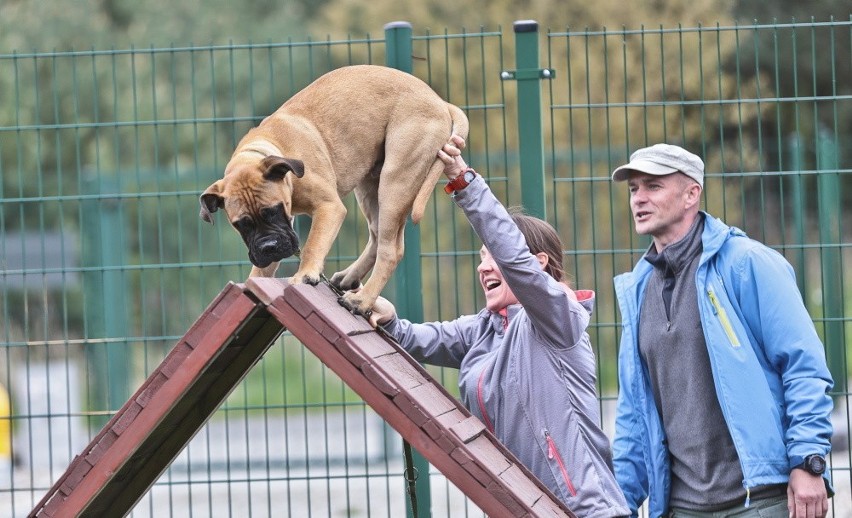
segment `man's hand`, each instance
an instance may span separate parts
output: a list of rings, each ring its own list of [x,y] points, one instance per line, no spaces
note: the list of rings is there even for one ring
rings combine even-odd
[[[822,518],[826,516],[828,511],[828,500],[825,485],[822,476],[812,474],[802,469],[795,468],[791,472],[788,487],[788,508],[791,518]]]
[[[461,136],[453,134],[449,142],[443,146],[442,150],[438,150],[438,158],[444,162],[445,166],[444,173],[447,178],[451,181],[464,172],[468,167],[466,163],[461,156],[461,151],[465,146],[465,141]]]
[[[374,304],[372,308],[372,312],[369,318],[369,322],[375,327],[382,325],[390,321],[396,316],[395,307],[390,301],[383,297],[379,296]]]

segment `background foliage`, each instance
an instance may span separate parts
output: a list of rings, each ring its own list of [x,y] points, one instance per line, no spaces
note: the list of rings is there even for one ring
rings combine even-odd
[[[446,32],[498,29],[520,19],[538,19],[551,40],[543,62],[567,80],[568,87],[545,86],[552,110],[545,138],[552,143],[554,176],[568,181],[556,195],[552,215],[559,228],[584,228],[599,213],[561,209],[579,200],[591,207],[607,207],[613,194],[609,186],[576,191],[570,179],[606,175],[595,162],[562,158],[604,152],[608,170],[639,146],[663,140],[680,142],[708,157],[708,170],[737,171],[784,170],[784,156],[771,148],[775,135],[798,133],[806,143],[827,126],[841,136],[852,134],[850,103],[824,107],[820,102],[791,104],[727,103],[730,98],[847,96],[852,86],[837,78],[852,77],[849,33],[782,27],[772,31],[737,30],[738,23],[773,22],[806,15],[817,21],[850,16],[840,1],[762,3],[750,0],[733,4],[725,0],[650,2],[479,1],[456,3],[428,0],[410,5],[388,0],[339,0],[274,2],[267,0],[186,2],[111,0],[89,0],[29,2],[13,0],[0,5],[0,122],[33,132],[39,138],[0,138],[0,195],[7,199],[51,195],[57,204],[3,204],[0,221],[5,231],[22,233],[58,227],[78,234],[75,197],[87,191],[92,171],[114,171],[121,192],[137,194],[121,207],[122,218],[150,231],[118,236],[123,249],[138,251],[130,263],[193,263],[212,250],[233,263],[212,276],[224,281],[244,276],[245,252],[232,232],[204,233],[183,198],[156,195],[164,186],[185,194],[219,175],[239,136],[322,71],[350,61],[376,59],[370,46],[336,45],[339,38],[380,38],[384,22],[403,18],[417,27],[437,27]],[[505,85],[494,80],[467,81],[468,74],[487,68],[492,78],[515,59],[513,41],[500,40],[480,56],[465,51],[465,40],[452,41],[435,53],[428,37],[415,46],[415,71],[451,102],[466,106],[477,131],[469,138],[471,161],[494,177],[517,182],[517,134],[503,127],[505,117],[515,119],[516,103],[505,103],[503,117],[489,117],[486,107],[504,103]],[[140,295],[127,310],[130,314],[162,313],[162,319],[141,319],[138,336],[161,335],[165,346],[213,293],[202,286],[196,301],[162,296],[162,291],[202,283],[203,268],[178,274],[176,267],[126,272],[126,282]],[[51,328],[83,328],[79,293],[63,292],[62,312],[48,311],[56,295],[11,294],[5,309],[10,336],[48,339]],[[759,195],[766,203],[724,206],[724,214],[748,222],[760,220],[737,212],[779,206],[784,195],[780,182],[718,182],[718,189]],[[427,304],[429,319],[467,311],[481,303],[479,291],[465,279],[453,279],[461,294],[439,314]],[[456,221],[457,235],[434,238],[434,251],[474,248],[475,237]],[[325,34],[326,53],[280,52],[279,45],[298,40],[312,41],[310,34]],[[614,245],[603,236],[569,235],[568,250],[609,249]],[[783,229],[760,226],[755,237],[783,242]],[[678,31],[685,26],[722,28],[698,37]],[[80,52],[87,65],[59,57],[65,51]],[[814,180],[808,179],[808,206],[816,205]],[[55,59],[35,59],[34,52],[57,52]],[[428,240],[441,224],[423,224]],[[608,272],[593,281],[608,288]],[[616,91],[603,85],[631,85]],[[363,234],[343,237],[357,243]],[[588,64],[587,55],[605,58]],[[709,210],[723,209],[707,199]],[[723,147],[736,150],[728,153],[712,152]],[[681,100],[702,100],[698,107]],[[807,151],[813,168],[814,148]]]

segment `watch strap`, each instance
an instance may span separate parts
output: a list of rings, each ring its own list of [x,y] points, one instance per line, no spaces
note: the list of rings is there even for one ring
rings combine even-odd
[[[459,190],[463,189],[468,186],[470,182],[465,178],[469,172],[473,173],[473,177],[475,177],[476,173],[474,169],[468,168],[445,185],[444,189],[447,194],[452,194]]]

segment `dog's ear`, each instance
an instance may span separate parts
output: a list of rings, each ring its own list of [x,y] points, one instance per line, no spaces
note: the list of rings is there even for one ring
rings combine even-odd
[[[221,194],[221,179],[210,186],[201,194],[199,199],[201,208],[199,216],[202,220],[211,224],[214,224],[212,214],[224,206],[224,198]]]
[[[280,181],[285,177],[286,173],[292,171],[296,177],[301,178],[304,174],[304,165],[302,161],[297,159],[292,159],[275,156],[267,156],[262,163],[265,168],[264,178],[275,181]]]

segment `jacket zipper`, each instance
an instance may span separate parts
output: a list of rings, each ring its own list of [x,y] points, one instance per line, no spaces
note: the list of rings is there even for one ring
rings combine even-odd
[[[480,412],[483,417],[485,424],[490,432],[494,433],[494,428],[488,416],[485,406],[484,402],[483,389],[483,382],[485,373],[487,369],[484,368],[480,374],[477,385],[477,399]]]
[[[720,322],[733,347],[738,348],[740,347],[740,343],[733,329],[733,327],[727,315],[712,289],[708,288],[707,292],[715,313],[717,316]]]
[[[544,429],[544,433],[548,446],[548,459],[555,459],[559,467],[564,480],[569,491],[572,497],[576,496],[576,491],[568,474],[567,470],[556,446],[555,442],[550,435],[548,430]]]
[[[712,289],[708,288],[707,292],[714,309],[714,313],[718,316],[719,320],[733,347],[737,348],[740,347],[740,343],[729,319],[721,304]],[[746,496],[744,505],[745,509],[750,507],[750,487],[744,483],[746,491]]]

